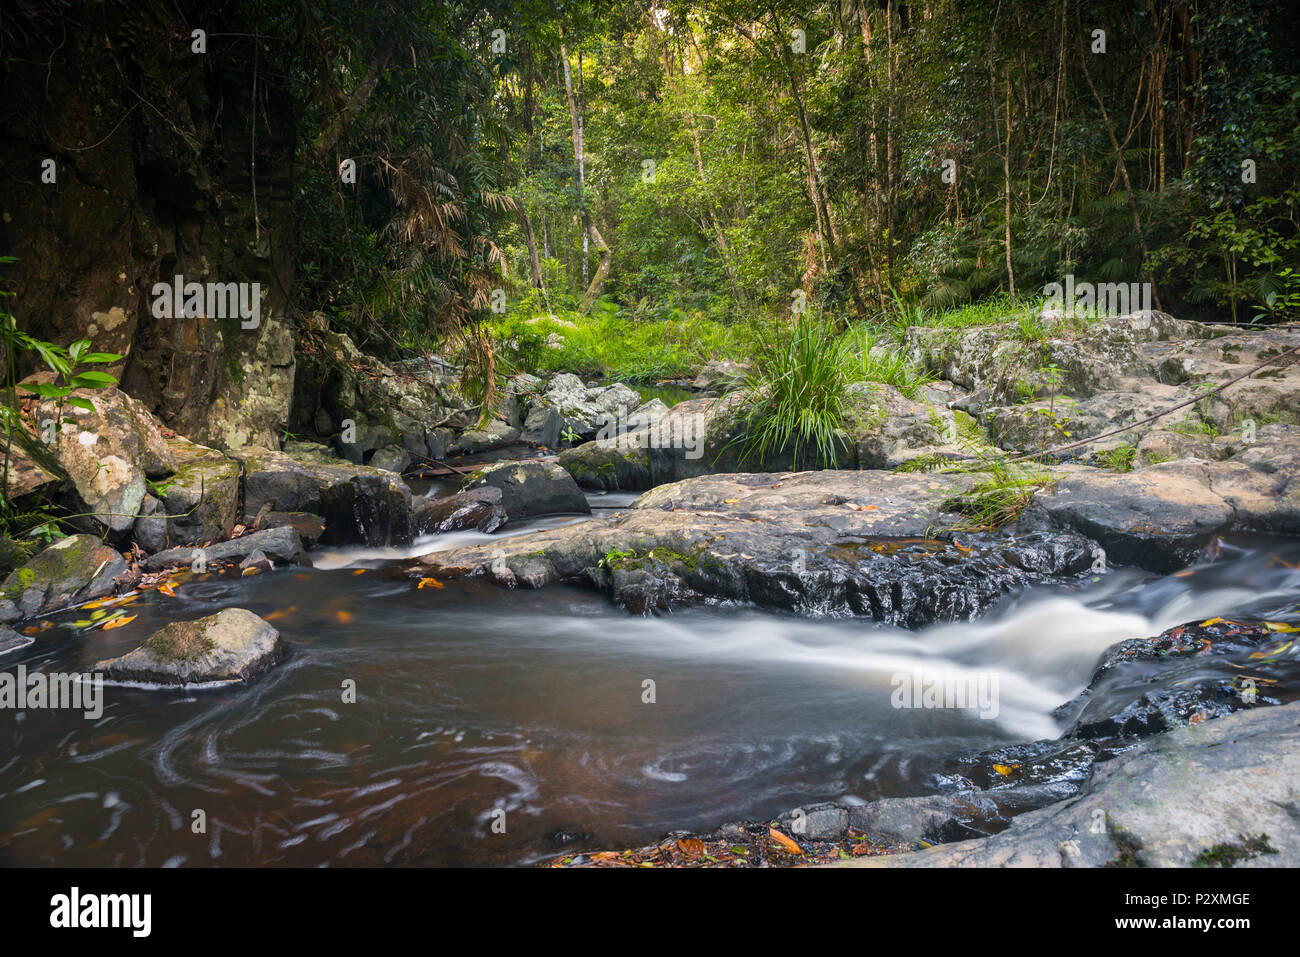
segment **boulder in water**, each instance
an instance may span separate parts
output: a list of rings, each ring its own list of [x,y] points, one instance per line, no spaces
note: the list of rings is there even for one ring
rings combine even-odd
[[[277,630],[252,612],[238,608],[228,608],[214,615],[188,622],[172,622],[143,642],[140,647],[121,657],[97,662],[92,671],[102,673],[109,679],[175,685],[219,682],[226,683],[243,681],[269,668],[282,656],[283,647]]]

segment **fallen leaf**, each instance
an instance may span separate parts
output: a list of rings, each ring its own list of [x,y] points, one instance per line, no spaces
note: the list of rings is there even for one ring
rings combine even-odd
[[[723,501],[724,504],[735,504],[739,503],[740,499],[728,499]]]
[[[336,612],[336,619],[341,623],[350,623],[353,619],[352,613],[344,610],[340,610]]]
[[[119,628],[135,620],[139,616],[134,615],[117,618],[104,623],[101,630],[110,630]]]
[[[359,568],[352,572],[353,576],[361,575],[365,573],[367,569],[363,568]]]
[[[1005,776],[1010,774],[1017,769],[1018,769],[1019,765],[1010,765],[994,764],[993,769],[997,774]]]
[[[161,593],[170,597],[175,597],[175,584],[169,581],[158,586],[157,590]]]
[[[1265,626],[1268,630],[1281,633],[1300,632],[1300,626],[1279,622],[1264,622]]]
[[[427,587],[431,587],[441,589],[445,587],[444,584],[439,581],[435,578],[425,577],[427,578],[421,578],[417,586],[417,590]]]
[[[804,853],[801,847],[792,839],[774,828],[769,828],[769,837],[778,843],[787,851],[792,854],[802,855]]]

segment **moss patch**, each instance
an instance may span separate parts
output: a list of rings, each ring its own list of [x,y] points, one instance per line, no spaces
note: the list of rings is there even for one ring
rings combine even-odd
[[[1269,844],[1268,835],[1261,834],[1254,838],[1239,837],[1239,843],[1223,843],[1217,844],[1201,852],[1193,862],[1195,867],[1206,868],[1216,867],[1221,868],[1229,868],[1242,861],[1253,859],[1261,854],[1278,854],[1277,850]]]
[[[196,661],[215,647],[215,641],[206,634],[206,626],[196,623],[172,623],[142,643],[142,647],[162,659],[174,661]]]

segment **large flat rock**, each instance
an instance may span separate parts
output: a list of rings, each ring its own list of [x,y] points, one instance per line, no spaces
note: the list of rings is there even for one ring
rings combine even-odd
[[[941,540],[934,531],[954,520],[945,503],[970,482],[963,477],[860,471],[708,475],[657,487],[612,520],[596,520],[483,545],[433,553],[420,559],[432,574],[447,577],[484,575],[508,586],[540,587],[557,582],[586,584],[610,593],[615,602],[637,613],[664,610],[679,601],[714,599],[748,602],[815,615],[855,615],[914,626],[931,621],[973,618],[1007,592],[1034,581],[1087,570],[1092,543],[1078,536],[990,536],[968,540]]]

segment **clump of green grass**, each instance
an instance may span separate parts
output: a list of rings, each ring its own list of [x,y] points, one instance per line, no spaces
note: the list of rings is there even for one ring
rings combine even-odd
[[[948,527],[946,531],[967,533],[999,529],[1015,520],[1029,503],[1037,491],[1057,481],[1050,467],[1038,461],[1012,457],[992,444],[978,423],[968,415],[956,414],[956,442],[964,458],[956,459],[941,453],[918,457],[898,467],[897,472],[937,472],[968,475],[977,479],[964,493],[945,505],[964,516],[962,520]]]
[[[1123,473],[1131,471],[1134,464],[1136,452],[1136,446],[1126,442],[1121,442],[1112,449],[1097,453],[1096,460],[1100,467]]]
[[[851,402],[846,388],[857,379],[841,338],[830,321],[807,313],[786,326],[774,328],[766,342],[757,347],[750,370],[726,398],[737,396],[741,431],[735,442],[741,446],[740,465],[755,460],[762,462],[789,450],[797,467],[829,467],[836,462],[836,433],[841,429]]]
[[[921,368],[902,350],[880,342],[871,328],[864,324],[856,324],[845,333],[839,344],[851,381],[866,381],[886,384],[895,388],[909,399],[918,399],[923,386],[937,378],[934,374]]]

